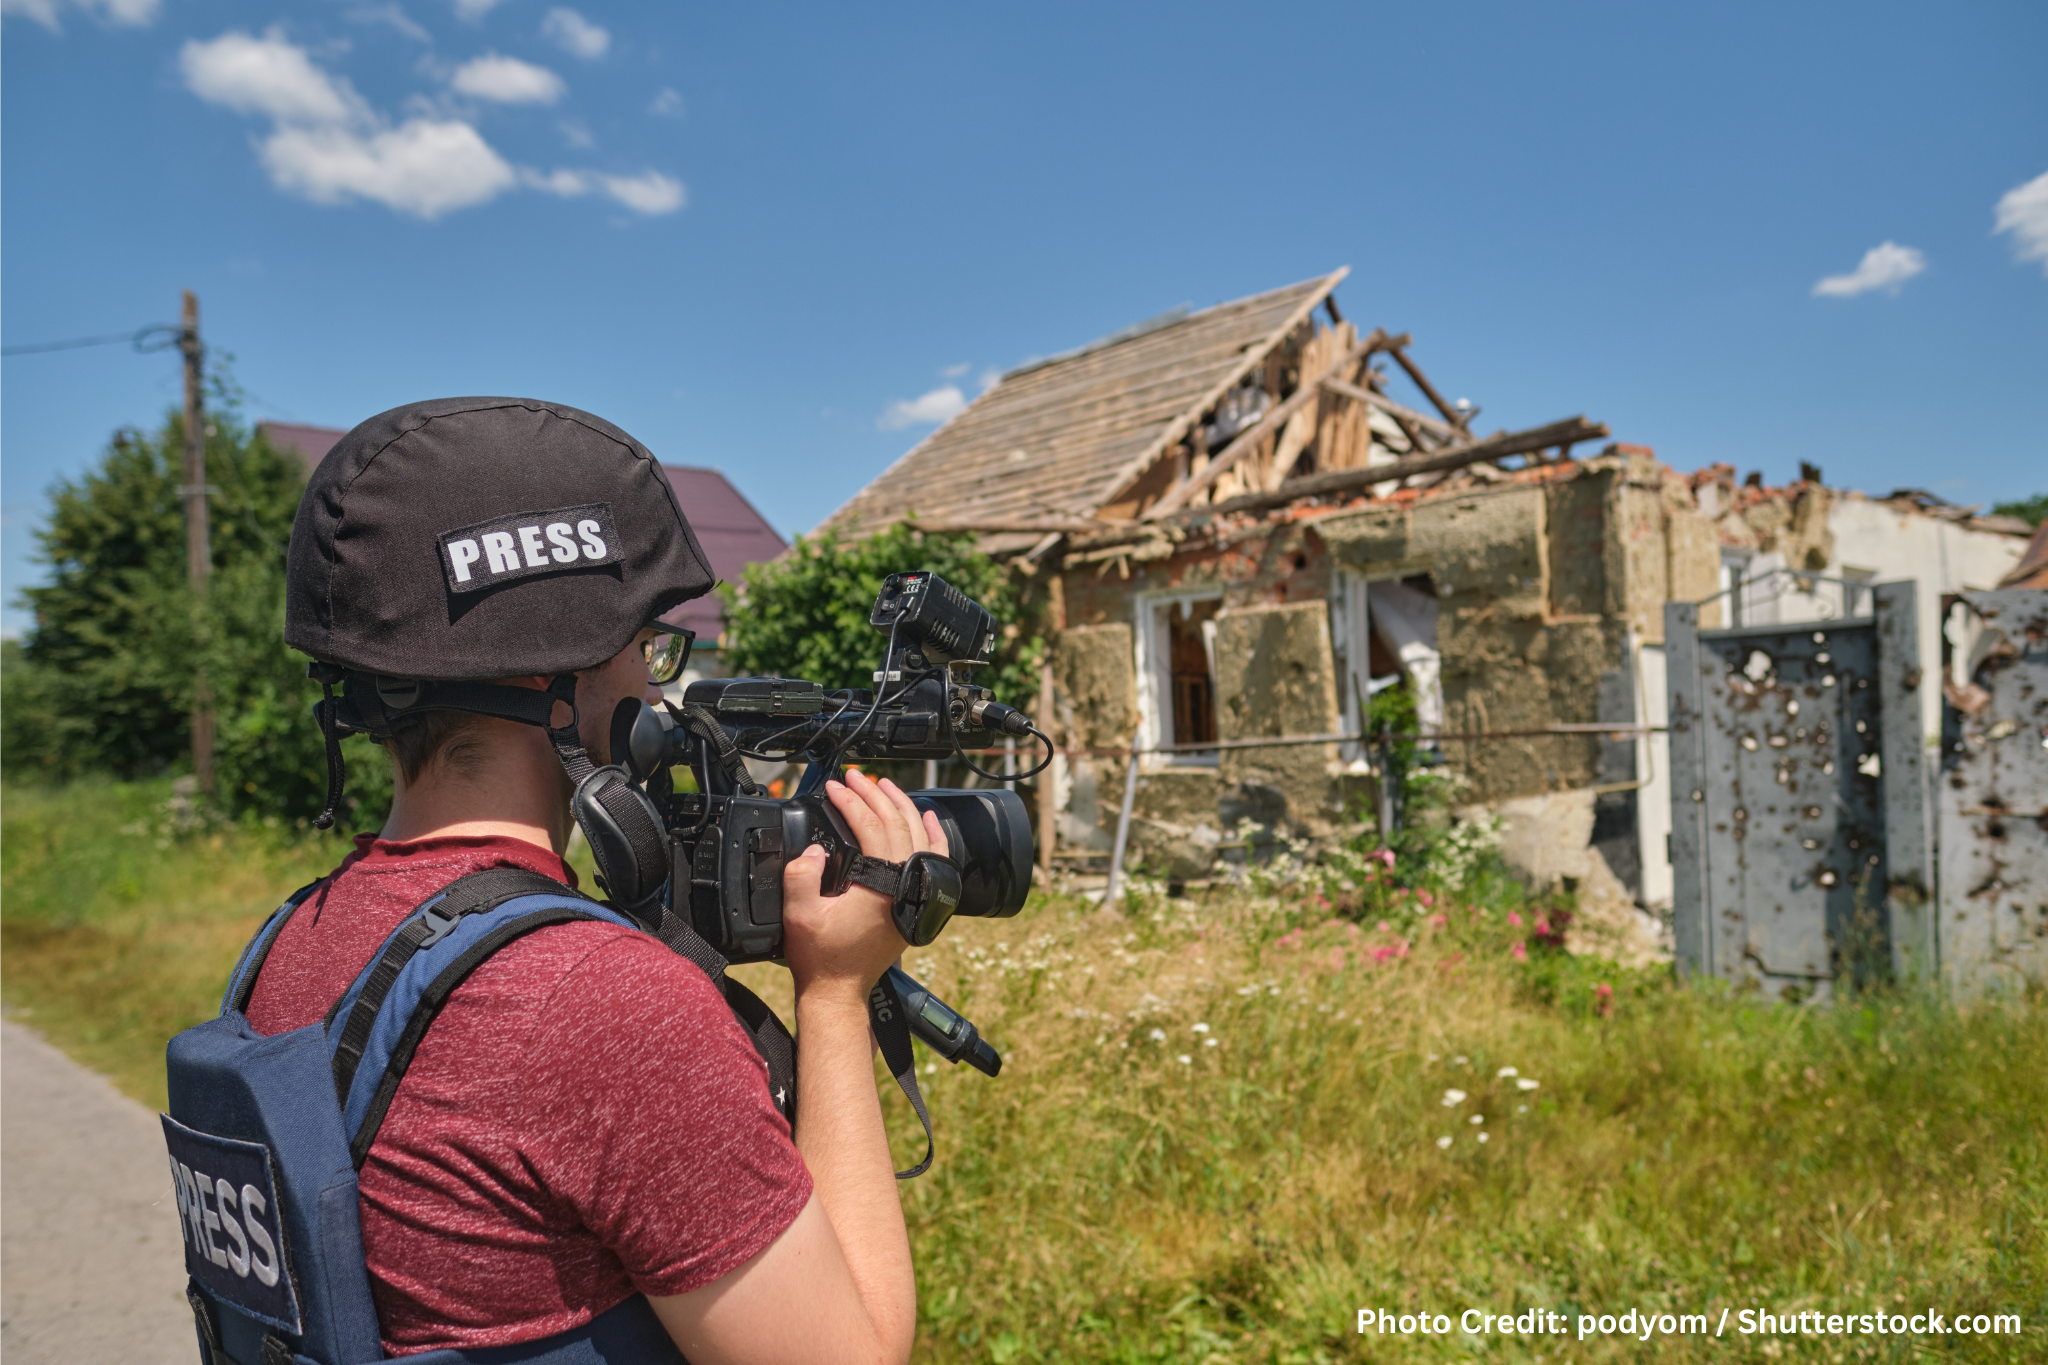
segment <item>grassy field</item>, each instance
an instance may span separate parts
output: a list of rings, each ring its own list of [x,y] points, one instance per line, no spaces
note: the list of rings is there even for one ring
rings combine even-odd
[[[935,1170],[904,1188],[919,1263],[925,1361],[2048,1360],[2048,1004],[2037,998],[1958,1009],[1915,992],[1872,994],[1821,1009],[1768,1005],[1555,951],[1560,906],[1532,904],[1500,876],[1463,857],[1441,877],[1403,888],[1367,861],[1175,900],[1144,885],[1115,913],[1069,897],[1039,897],[1012,922],[959,922],[908,966],[979,1023],[1007,1058],[999,1079],[937,1064],[924,1075],[940,1146]],[[3,985],[9,1008],[145,1102],[161,1103],[160,1048],[170,1031],[211,1011],[233,952],[283,892],[326,869],[339,845],[257,830],[172,828],[161,786],[5,792]],[[1740,1312],[1869,1314],[2019,1313],[2023,1336],[1740,1336]],[[1710,1336],[1577,1337],[1579,1314],[1707,1314]],[[1567,1335],[1473,1337],[1455,1330],[1463,1310],[1562,1313]],[[1357,1334],[1358,1309],[1446,1315],[1448,1336]],[[891,1090],[900,1156],[915,1156],[915,1121]],[[753,969],[772,995],[787,993],[770,968]]]

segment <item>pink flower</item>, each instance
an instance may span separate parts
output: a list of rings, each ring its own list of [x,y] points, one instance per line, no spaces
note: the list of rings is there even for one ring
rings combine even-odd
[[[1397,949],[1391,945],[1379,945],[1373,949],[1373,959],[1375,963],[1384,963],[1397,955]]]
[[[1434,903],[1434,899],[1432,893],[1426,890],[1417,892],[1417,898],[1425,908],[1433,907]]]
[[[1410,946],[1408,940],[1404,939],[1399,942],[1397,952],[1397,956],[1404,958],[1408,956]]]
[[[1334,971],[1340,970],[1345,966],[1346,956],[1343,948],[1339,946],[1330,949],[1327,960],[1329,970]]]
[[[1447,925],[1447,915],[1442,913],[1438,913],[1429,917],[1429,922],[1433,927],[1441,928]]]
[[[1391,926],[1388,921],[1382,920],[1377,923],[1376,927],[1379,932],[1385,933],[1391,931]]]
[[[1613,1000],[1613,992],[1612,987],[1604,982],[1596,984],[1596,1009],[1603,1016],[1611,1015]]]
[[[1513,927],[1521,927],[1523,923],[1523,919],[1518,912],[1510,911],[1507,916],[1508,923]]]
[[[1346,931],[1347,935],[1353,938],[1359,937],[1362,931],[1357,923],[1353,922],[1346,925]]]
[[[1521,940],[1512,944],[1511,953],[1512,958],[1517,961],[1527,961],[1527,955],[1525,945]]]
[[[1552,932],[1550,923],[1547,917],[1539,915],[1534,922],[1534,932],[1540,937],[1549,936]]]
[[[1297,928],[1279,937],[1275,942],[1275,946],[1291,950],[1299,946],[1303,936],[1303,931]]]
[[[1393,868],[1395,861],[1395,856],[1390,849],[1382,849],[1369,856],[1380,860],[1387,868]]]

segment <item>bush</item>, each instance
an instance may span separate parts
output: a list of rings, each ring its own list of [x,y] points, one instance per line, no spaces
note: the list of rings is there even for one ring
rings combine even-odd
[[[721,585],[728,622],[722,646],[735,673],[804,677],[830,688],[869,687],[886,642],[867,622],[883,579],[893,572],[917,570],[933,571],[989,609],[1000,627],[994,668],[976,677],[1002,700],[1030,709],[1038,688],[1038,671],[1047,651],[1039,623],[1041,612],[1031,581],[976,550],[972,536],[927,534],[901,523],[868,538],[844,542],[829,534],[816,539],[800,538],[783,558],[748,566],[741,586]]]

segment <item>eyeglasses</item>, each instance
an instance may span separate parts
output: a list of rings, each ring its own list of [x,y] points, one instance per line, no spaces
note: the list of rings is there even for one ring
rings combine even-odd
[[[660,686],[666,686],[676,681],[684,671],[691,653],[695,637],[694,632],[671,623],[656,620],[648,623],[648,628],[657,632],[641,646],[650,682]]]

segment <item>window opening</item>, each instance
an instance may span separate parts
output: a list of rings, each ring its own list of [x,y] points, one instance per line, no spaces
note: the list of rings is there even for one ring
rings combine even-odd
[[[1184,601],[1166,607],[1171,711],[1173,744],[1210,743],[1217,739],[1215,704],[1216,694],[1213,666],[1216,611],[1221,603],[1215,599],[1199,602]]]

